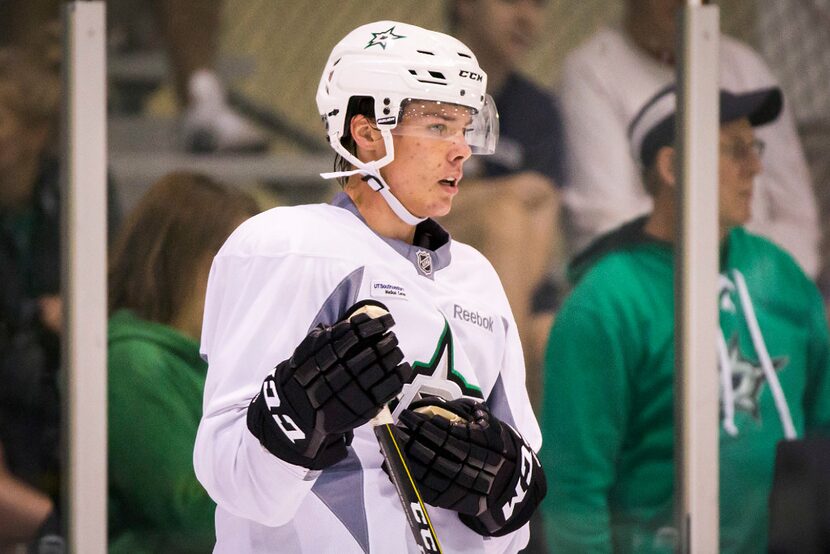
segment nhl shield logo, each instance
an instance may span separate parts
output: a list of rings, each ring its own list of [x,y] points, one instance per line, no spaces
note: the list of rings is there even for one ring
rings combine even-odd
[[[427,251],[423,250],[419,250],[416,252],[417,262],[419,267],[422,272],[426,275],[431,275],[432,271],[432,259],[431,254]]]

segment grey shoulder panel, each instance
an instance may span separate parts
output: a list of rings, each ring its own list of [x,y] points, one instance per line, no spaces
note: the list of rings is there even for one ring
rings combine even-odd
[[[354,304],[357,300],[364,273],[364,268],[362,265],[344,278],[335,288],[323,304],[312,322],[309,331],[320,324],[327,325],[331,325],[340,319],[347,309]]]

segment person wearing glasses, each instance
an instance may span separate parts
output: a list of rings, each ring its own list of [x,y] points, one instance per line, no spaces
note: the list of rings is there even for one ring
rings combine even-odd
[[[571,277],[577,284],[554,323],[548,346],[542,422],[543,440],[555,446],[543,451],[542,462],[552,484],[542,512],[552,552],[674,552],[679,534],[673,523],[674,481],[673,385],[674,381],[674,248],[678,186],[674,141],[676,90],[670,85],[647,102],[629,126],[630,151],[640,166],[646,188],[654,201],[654,210],[599,238],[571,264]],[[830,342],[823,304],[816,286],[782,248],[742,228],[750,218],[755,177],[762,171],[763,142],[756,138],[754,128],[776,120],[784,104],[778,87],[736,94],[720,90],[718,223],[720,243],[719,290],[712,290],[712,301],[718,301],[720,328],[717,336],[720,388],[720,552],[766,552],[768,505],[777,443],[830,429]]]
[[[569,172],[568,186],[562,191],[570,251],[575,254],[600,235],[650,210],[653,199],[644,188],[636,163],[627,155],[626,128],[640,107],[657,92],[675,79],[677,55],[676,48],[681,31],[676,18],[684,0],[626,0],[620,3],[623,13],[619,27],[603,27],[565,58],[557,88],[562,107],[566,140],[566,166]],[[763,174],[759,176],[753,199],[753,213],[745,228],[770,239],[791,254],[811,277],[817,276],[819,265],[819,220],[812,182],[793,116],[792,102],[787,104],[775,121],[756,132],[768,145]],[[717,60],[720,86],[735,92],[743,92],[777,85],[777,81],[762,57],[748,45],[725,34],[720,34]]]

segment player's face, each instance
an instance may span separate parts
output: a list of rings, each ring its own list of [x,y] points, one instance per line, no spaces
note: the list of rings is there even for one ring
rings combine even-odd
[[[756,140],[752,126],[746,118],[722,125],[720,129],[719,155],[719,217],[721,228],[726,229],[745,224],[751,216],[751,207],[754,179],[761,171],[760,149]]]
[[[462,7],[464,11],[464,24],[472,38],[476,53],[484,59],[501,59],[507,66],[512,67],[518,64],[526,52],[534,43],[543,19],[543,10],[547,0],[479,0]]]
[[[394,160],[380,171],[395,195],[411,213],[419,217],[439,217],[449,213],[454,196],[458,193],[460,180],[463,176],[463,164],[471,156],[471,150],[464,136],[471,123],[471,112],[468,108],[455,107],[448,109],[447,105],[435,102],[413,101],[404,111],[400,122],[393,131],[393,140],[395,152]]]

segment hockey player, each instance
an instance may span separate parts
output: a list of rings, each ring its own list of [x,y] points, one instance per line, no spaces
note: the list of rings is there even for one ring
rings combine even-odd
[[[193,456],[197,476],[218,505],[216,514],[217,552],[413,552],[417,550],[368,421],[390,402],[413,474],[445,552],[517,552],[528,542],[527,521],[547,490],[536,455],[542,440],[524,387],[525,371],[516,325],[497,275],[482,254],[455,241],[431,218],[447,214],[459,189],[464,163],[472,153],[492,153],[498,134],[496,110],[486,92],[486,78],[471,50],[452,37],[402,23],[383,21],[358,27],[334,47],[320,80],[317,99],[339,170],[324,176],[340,179],[344,189],[331,204],[277,208],[248,220],[231,236],[214,260],[209,280],[202,337],[202,353],[209,363],[203,412]],[[365,302],[383,303],[391,314],[378,319],[351,315]],[[414,408],[437,403],[464,418],[456,423]]]

